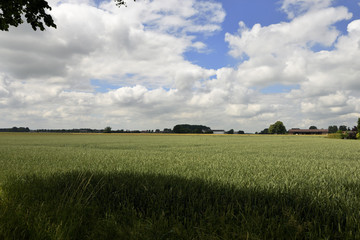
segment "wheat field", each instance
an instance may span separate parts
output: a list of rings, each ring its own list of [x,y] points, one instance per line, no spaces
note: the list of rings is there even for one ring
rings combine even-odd
[[[0,133],[0,239],[360,239],[360,141],[329,139],[322,136],[217,135],[133,134],[52,134],[30,133],[24,134]]]

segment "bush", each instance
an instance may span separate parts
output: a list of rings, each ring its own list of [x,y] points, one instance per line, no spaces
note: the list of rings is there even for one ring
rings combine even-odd
[[[357,139],[359,137],[359,133],[355,134],[357,133],[353,131],[347,132],[349,131],[341,132],[343,131],[339,131],[337,132],[332,134],[328,134],[328,138],[339,139]]]
[[[328,134],[327,138],[328,136],[328,138],[337,139],[343,139],[342,133],[337,133],[339,132],[336,133]]]
[[[351,132],[347,132],[347,136],[348,134],[347,139],[357,139],[357,133],[354,131],[349,131]]]

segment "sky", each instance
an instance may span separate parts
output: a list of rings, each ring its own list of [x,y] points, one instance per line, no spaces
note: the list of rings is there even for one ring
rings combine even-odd
[[[208,126],[213,129],[231,129],[252,132],[260,131],[279,120],[288,128],[308,128],[313,125],[324,129],[331,125],[355,126],[360,115],[360,0],[209,0],[147,0],[127,1],[127,7],[117,7],[113,1],[89,0],[49,0],[57,29],[49,28],[44,32],[34,31],[27,23],[0,34],[0,128],[10,127],[49,128],[54,129],[91,128],[102,129],[109,125],[114,129],[125,129],[139,130],[172,128],[177,124],[199,124]]]

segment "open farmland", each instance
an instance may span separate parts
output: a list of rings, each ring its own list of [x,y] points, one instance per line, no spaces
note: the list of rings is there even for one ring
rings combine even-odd
[[[175,135],[77,134],[15,134],[1,133],[0,141],[0,239],[360,239],[360,141],[349,141],[310,136]]]

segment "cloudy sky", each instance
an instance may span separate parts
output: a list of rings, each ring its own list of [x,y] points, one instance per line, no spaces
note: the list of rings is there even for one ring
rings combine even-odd
[[[24,126],[32,129],[43,128],[103,128],[110,125],[113,129],[141,129],[171,128],[177,124],[183,123],[207,125],[213,129],[232,129],[253,132],[261,130],[280,119],[288,129],[293,127],[306,128],[314,124],[319,128],[326,128],[330,125],[341,125],[354,126],[360,116],[360,0],[354,0],[180,0],[146,0],[128,1],[127,7],[117,7],[113,1],[89,0],[50,0],[51,12],[58,28],[34,32],[29,25],[24,24],[7,32],[0,32],[0,127]]]

